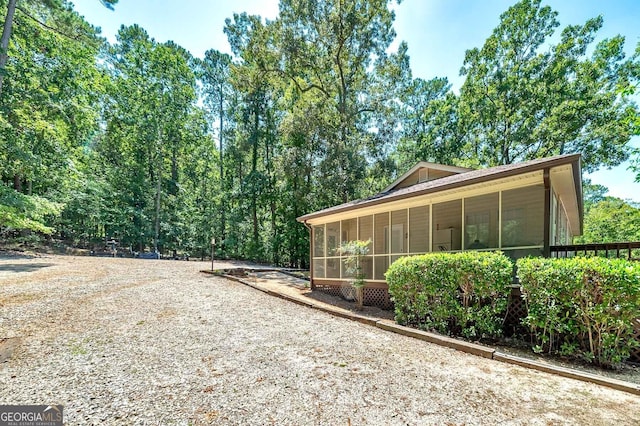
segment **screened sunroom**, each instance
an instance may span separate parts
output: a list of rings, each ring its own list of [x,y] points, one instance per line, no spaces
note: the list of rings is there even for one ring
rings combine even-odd
[[[385,274],[390,264],[400,257],[431,252],[454,252],[466,250],[500,250],[514,259],[528,255],[547,255],[551,244],[565,244],[581,233],[582,205],[580,155],[566,155],[479,170],[472,170],[423,162],[418,164],[381,193],[370,198],[340,205],[300,217],[299,221],[305,223],[311,231],[312,287],[334,288],[351,279],[338,249],[342,243],[354,240],[370,241],[368,254],[362,264],[368,288],[386,289]]]

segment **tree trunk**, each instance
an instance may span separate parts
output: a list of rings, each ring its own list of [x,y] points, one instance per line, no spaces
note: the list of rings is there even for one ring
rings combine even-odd
[[[21,177],[19,174],[15,174],[13,178],[13,189],[19,192],[22,192],[22,182]]]
[[[162,183],[161,179],[162,173],[162,131],[160,128],[158,131],[158,150],[157,154],[158,162],[156,173],[156,194],[155,219],[154,242],[154,251],[158,253],[159,240],[160,218],[160,211]]]
[[[259,109],[258,101],[254,99],[254,123],[253,136],[252,165],[252,189],[251,187],[252,197],[251,206],[252,210],[253,232],[253,243],[255,252],[253,255],[257,254],[259,239],[259,231],[257,213],[257,195],[255,178],[257,170],[258,152],[259,137],[258,133],[259,129],[259,114],[258,107]]]
[[[269,186],[268,191],[269,195],[269,199],[271,219],[271,229],[272,233],[271,237],[272,257],[272,262],[276,265],[280,264],[279,247],[275,243],[277,239],[278,233],[276,215],[276,210],[277,208],[275,198],[275,179],[273,176],[271,160],[272,158],[271,152],[272,146],[271,142],[272,138],[270,131],[271,119],[271,115],[267,110],[267,133],[265,139],[265,162],[267,173],[267,179]]]
[[[2,93],[2,88],[3,82],[4,72],[8,58],[8,46],[12,30],[13,19],[15,11],[16,5],[16,0],[9,0],[7,8],[7,13],[5,19],[2,35],[0,39],[0,96]]]
[[[171,174],[172,178],[171,193],[173,195],[177,195],[178,191],[179,174],[178,165],[178,159],[179,151],[177,146],[178,142],[177,141],[172,150],[171,165]]]
[[[223,126],[225,114],[223,108],[223,101],[224,101],[222,88],[220,88],[219,105],[219,165],[220,173],[219,177],[220,181],[220,193],[225,193],[224,168],[224,153],[223,134],[224,126]],[[220,206],[220,234],[221,242],[225,240],[226,216],[226,206],[223,201]]]
[[[356,309],[359,310],[363,310],[363,294],[364,288],[360,286],[355,287],[356,297]]]

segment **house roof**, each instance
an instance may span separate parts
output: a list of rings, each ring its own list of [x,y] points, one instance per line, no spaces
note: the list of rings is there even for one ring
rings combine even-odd
[[[420,183],[400,189],[384,191],[364,199],[356,200],[317,211],[297,218],[300,223],[311,219],[352,210],[426,194],[435,193],[468,185],[485,182],[506,177],[568,164],[574,164],[575,185],[575,189],[578,200],[578,209],[582,217],[582,192],[580,174],[580,154],[570,154],[531,160],[519,163],[497,166],[484,169],[474,170]]]
[[[454,173],[465,173],[474,169],[446,165],[422,161],[415,165],[405,173],[395,180],[395,181],[381,192],[388,192],[394,189],[401,183],[411,175],[418,170],[423,168],[442,171]]]

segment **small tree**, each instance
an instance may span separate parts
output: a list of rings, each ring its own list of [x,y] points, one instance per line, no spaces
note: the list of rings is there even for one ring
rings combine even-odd
[[[339,254],[342,256],[346,256],[345,263],[347,273],[352,275],[353,279],[350,281],[350,285],[356,290],[356,308],[359,310],[363,309],[363,288],[365,285],[365,276],[362,267],[362,263],[363,257],[369,253],[369,245],[371,244],[371,240],[364,241],[358,240],[351,241],[342,243],[339,249]]]

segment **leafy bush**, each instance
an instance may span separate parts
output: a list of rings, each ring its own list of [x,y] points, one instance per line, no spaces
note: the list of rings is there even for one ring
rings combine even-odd
[[[629,357],[631,350],[639,344],[633,336],[633,322],[640,317],[640,265],[621,259],[591,258],[578,257],[567,259],[526,258],[518,260],[517,265],[523,294],[528,310],[528,315],[523,321],[531,330],[535,351],[577,356],[600,365],[614,366]]]
[[[504,316],[507,306],[513,265],[507,257],[500,253],[470,251],[459,253],[436,253],[400,258],[390,266],[386,274],[390,294],[395,305],[395,318],[398,323],[412,326],[427,330],[435,330],[446,335],[459,335],[469,338],[496,337],[501,336]]]

